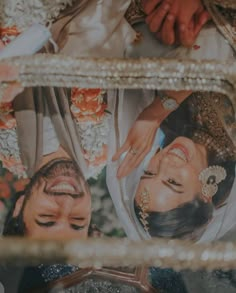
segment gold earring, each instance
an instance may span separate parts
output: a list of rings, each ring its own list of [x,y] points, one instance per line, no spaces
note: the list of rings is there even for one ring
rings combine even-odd
[[[218,184],[224,180],[225,180],[227,174],[225,169],[223,167],[219,166],[210,166],[202,171],[199,175],[199,179],[203,185],[202,188],[202,195],[209,201],[211,200],[213,196],[217,193],[218,189]]]

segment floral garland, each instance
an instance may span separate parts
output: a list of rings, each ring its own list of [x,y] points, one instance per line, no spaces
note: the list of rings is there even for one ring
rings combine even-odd
[[[110,114],[107,110],[106,96],[106,92],[100,89],[77,88],[73,88],[71,94],[71,111],[74,118],[78,126],[81,144],[83,151],[85,159],[89,167],[89,174],[87,174],[87,177],[95,177],[95,178],[99,175],[106,164],[107,158],[107,145],[109,128]]]
[[[8,200],[12,194],[23,190],[28,182],[28,179],[26,179],[26,170],[22,163],[20,158],[20,154],[17,141],[16,124],[16,120],[14,115],[13,106],[11,102],[0,102],[0,232],[1,234],[9,202]],[[0,28],[0,39],[3,45],[9,44],[15,37],[19,35],[19,32],[16,26]]]
[[[1,25],[9,27],[9,26],[13,26],[17,24],[17,27],[22,31],[30,26],[34,23],[40,23],[45,25],[49,24],[58,17],[61,11],[62,11],[67,7],[73,4],[74,0],[13,0],[2,0],[0,3],[0,21]]]
[[[2,163],[2,167],[6,169],[11,172],[19,178],[27,178],[26,170],[21,161],[20,157],[20,153],[17,141],[16,124],[16,120],[14,114],[13,107],[11,102],[0,102],[0,151],[1,149],[0,156],[0,160]],[[16,26],[10,27],[0,28],[0,39],[5,46],[12,41],[19,33],[19,32]]]
[[[20,33],[16,26],[14,26],[10,27],[0,28],[0,38],[4,45],[6,45],[11,42],[14,38],[20,34]]]
[[[71,94],[71,112],[78,126],[81,143],[84,155],[89,167],[89,172],[88,177],[96,177],[101,171],[106,164],[107,156],[107,136],[109,129],[109,115],[107,112],[107,104],[105,100],[105,91],[98,89],[89,89],[73,88]],[[25,169],[22,164],[20,159],[19,150],[17,146],[16,123],[13,110],[12,103],[0,103],[0,136],[3,148],[1,148],[0,159],[4,167],[20,178],[22,177],[26,177]],[[15,37],[19,35],[19,31],[15,25],[11,27],[0,28],[0,38],[4,45],[6,45],[12,41]],[[7,151],[7,148],[14,149],[14,153]]]
[[[107,144],[109,128],[110,115],[107,110],[107,104],[105,100],[105,91],[98,89],[87,89],[73,88],[71,95],[71,113],[77,124],[84,156],[89,166],[89,173],[86,177],[95,177],[99,174],[106,164],[107,158]],[[0,103],[0,143],[1,147],[0,158],[4,167],[20,178],[22,177],[26,177],[25,169],[21,161],[17,143],[16,122],[13,111],[12,104],[10,103]]]

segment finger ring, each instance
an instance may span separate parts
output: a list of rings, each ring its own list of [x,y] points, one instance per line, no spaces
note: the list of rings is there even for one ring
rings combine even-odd
[[[132,155],[136,155],[138,152],[136,149],[132,148],[130,148],[130,152]]]

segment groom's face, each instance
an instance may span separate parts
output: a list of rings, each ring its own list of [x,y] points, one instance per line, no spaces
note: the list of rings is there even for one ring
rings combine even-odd
[[[17,209],[23,213],[23,219],[26,229],[27,236],[43,239],[48,238],[74,238],[85,239],[88,235],[88,230],[91,218],[91,196],[87,184],[81,175],[76,165],[71,160],[65,159],[56,159],[43,166],[35,175],[32,179],[30,186],[26,189],[26,193],[24,199],[21,198],[16,205],[15,212],[15,217],[17,214]]]

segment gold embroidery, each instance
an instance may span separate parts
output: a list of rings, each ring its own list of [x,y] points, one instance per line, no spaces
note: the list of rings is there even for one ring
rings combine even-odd
[[[194,139],[199,143],[206,145],[207,148],[216,152],[216,155],[219,161],[232,160],[236,160],[236,150],[234,145],[228,134],[226,129],[235,125],[234,111],[232,105],[229,100],[225,95],[214,93],[200,93],[194,93],[189,101],[196,115],[195,118],[199,124],[203,129],[207,129],[207,132],[199,130],[194,134]]]
[[[125,16],[128,22],[132,25],[136,23],[140,22],[144,20],[146,15],[145,14],[142,8],[141,0],[132,0],[130,5],[127,11]]]
[[[227,1],[219,1],[214,0],[214,2],[210,0],[204,0],[204,3],[211,16],[218,28],[225,37],[229,42],[234,49],[235,51],[236,49],[236,5],[234,0],[234,2],[229,0]]]

